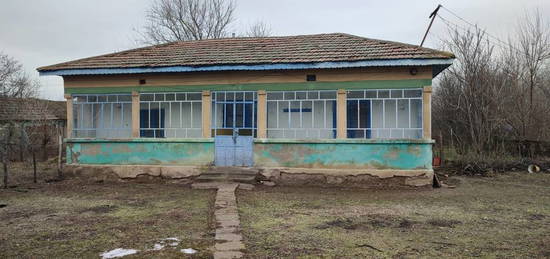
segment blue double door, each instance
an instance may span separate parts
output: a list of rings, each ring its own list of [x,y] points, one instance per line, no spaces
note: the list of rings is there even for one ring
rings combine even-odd
[[[256,92],[213,92],[213,112],[214,120],[213,129],[215,141],[215,166],[233,166],[250,167],[254,165],[253,156],[253,140],[256,133],[256,113]]]

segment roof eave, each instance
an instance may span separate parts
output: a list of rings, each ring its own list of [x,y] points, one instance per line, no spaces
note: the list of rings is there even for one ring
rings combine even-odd
[[[289,70],[312,69],[352,68],[365,67],[411,66],[433,66],[438,68],[436,73],[434,69],[434,77],[453,63],[453,58],[437,58],[415,59],[410,59],[395,59],[351,61],[304,63],[286,63],[238,65],[224,65],[202,66],[178,66],[156,67],[111,68],[91,68],[71,69],[45,70],[39,71],[41,76],[54,75],[60,76],[81,75],[127,74],[156,73],[187,72],[225,71],[271,70]]]

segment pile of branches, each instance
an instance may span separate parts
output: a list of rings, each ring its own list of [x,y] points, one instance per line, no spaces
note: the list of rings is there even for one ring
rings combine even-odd
[[[510,172],[524,172],[528,173],[529,166],[535,166],[539,168],[542,173],[550,173],[550,159],[539,159],[521,158],[516,160],[482,159],[473,161],[471,160],[465,160],[447,161],[444,167],[438,168],[440,170],[452,173],[457,175],[480,176],[490,177],[499,173]]]

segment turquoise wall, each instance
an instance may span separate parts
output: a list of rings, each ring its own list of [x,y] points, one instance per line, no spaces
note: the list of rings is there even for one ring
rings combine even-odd
[[[212,163],[214,159],[214,144],[212,139],[187,139],[183,140],[173,139],[143,139],[121,140],[91,140],[71,139],[67,141],[67,164],[104,164],[127,165],[131,164],[142,165],[182,165],[199,166],[208,165]]]
[[[254,147],[254,153],[255,165],[261,167],[289,167],[312,168],[355,169],[365,168],[380,169],[432,169],[432,141],[428,140],[361,140],[349,139],[347,140],[305,141],[285,140],[257,140]]]
[[[359,140],[355,139],[337,140],[338,139],[309,141],[303,140],[257,139],[254,144],[254,164],[258,167],[290,167],[313,168],[354,169],[364,168],[381,169],[432,169],[432,140]],[[201,166],[213,164],[215,151],[213,139],[148,139],[112,140],[69,139],[67,143],[67,162],[76,164],[155,165],[178,165]]]

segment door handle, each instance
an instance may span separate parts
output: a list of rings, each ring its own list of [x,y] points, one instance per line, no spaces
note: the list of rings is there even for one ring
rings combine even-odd
[[[234,127],[232,136],[234,144],[236,144],[238,135],[239,133],[239,131],[236,127],[235,129]]]

